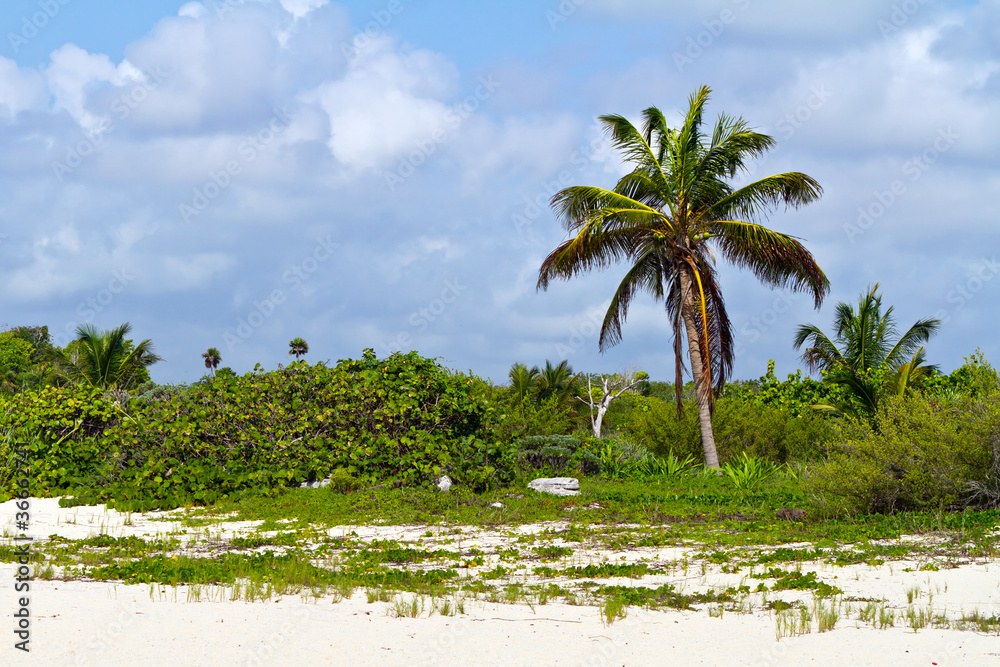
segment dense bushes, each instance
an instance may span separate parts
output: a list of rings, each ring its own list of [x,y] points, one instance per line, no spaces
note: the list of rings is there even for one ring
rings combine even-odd
[[[566,474],[597,474],[601,472],[601,463],[599,457],[588,450],[580,439],[568,436],[553,435],[551,436],[531,436],[523,439],[516,443],[517,459],[521,470],[559,475]]]
[[[825,444],[833,435],[829,420],[821,415],[807,411],[795,417],[795,411],[781,405],[771,405],[721,397],[717,402],[713,423],[719,455],[722,461],[744,453],[782,463],[791,459],[806,460],[821,457]],[[675,406],[655,398],[631,396],[621,398],[624,413],[616,414],[615,421],[622,432],[643,442],[653,452],[661,456],[675,455],[703,460],[696,404],[692,401],[685,404],[682,418],[678,420]]]
[[[120,506],[169,507],[190,502],[210,502],[222,496],[250,488],[272,489],[319,477],[338,469],[367,482],[388,481],[422,485],[447,472],[456,482],[480,487],[490,483],[502,453],[484,441],[494,416],[487,404],[470,396],[471,379],[449,371],[413,353],[379,360],[368,350],[363,359],[342,361],[334,368],[295,363],[280,371],[225,378],[133,403],[130,414],[84,425],[91,430],[73,444],[87,455],[86,462],[74,462],[74,474],[45,489],[66,489],[73,480],[83,485],[73,491],[80,502],[114,499]],[[45,422],[25,424],[42,434],[33,452],[36,469],[47,470],[65,455],[52,449],[57,437],[71,429],[76,413],[61,413],[50,406]],[[104,405],[95,394],[91,406]]]
[[[32,495],[74,495],[77,502],[114,501],[119,507],[146,508],[209,502],[250,489],[269,491],[333,475],[331,486],[342,492],[380,484],[427,485],[443,474],[471,488],[510,483],[523,474],[603,474],[609,478],[660,477],[703,460],[696,406],[690,397],[679,420],[667,386],[650,382],[650,396],[627,392],[612,404],[604,420],[610,436],[600,440],[589,437],[585,415],[572,413],[554,398],[536,399],[471,375],[455,373],[413,353],[378,360],[369,349],[361,359],[341,361],[335,368],[298,362],[274,372],[256,371],[243,376],[220,372],[191,386],[147,386],[129,396],[73,387],[46,387],[0,398],[0,501],[13,492],[13,444],[24,443],[31,465]],[[823,396],[823,384],[796,374],[779,383],[771,370],[758,381],[728,387],[717,399],[713,421],[721,462],[756,461],[809,463],[805,481],[824,512],[884,512],[970,502],[1000,506],[1000,377],[979,352],[951,375],[928,378],[923,393],[887,401],[870,421],[831,418],[807,407]]]
[[[929,508],[940,509],[948,504],[970,500],[978,488],[982,499],[990,500],[990,488],[995,487],[995,451],[1000,440],[1000,400],[995,396],[970,401],[959,405],[945,406],[917,395],[887,399],[879,408],[872,422],[854,419],[847,422],[828,459],[813,468],[807,479],[818,505],[830,513],[882,513],[907,509]]]
[[[108,426],[115,423],[124,413],[120,407],[97,390],[80,387],[47,387],[6,397],[0,417],[0,498],[4,498],[13,491],[13,448],[18,445],[26,446],[30,467],[30,492],[37,496],[49,496],[72,488],[88,478],[104,459],[101,436]]]

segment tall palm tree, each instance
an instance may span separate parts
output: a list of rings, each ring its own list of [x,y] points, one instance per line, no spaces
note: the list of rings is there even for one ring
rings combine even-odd
[[[297,361],[304,354],[308,353],[308,345],[305,340],[300,337],[296,337],[290,341],[289,345],[290,347],[289,354],[295,355]]]
[[[800,326],[794,338],[795,350],[806,345],[802,358],[811,371],[820,370],[825,372],[825,381],[844,386],[852,398],[851,402],[837,402],[833,405],[814,406],[819,409],[869,418],[874,414],[882,398],[888,395],[901,395],[926,375],[937,370],[936,366],[926,364],[924,344],[939,328],[941,320],[930,318],[920,319],[899,337],[891,306],[883,313],[877,283],[859,298],[857,309],[844,302],[838,303],[834,320],[834,336],[832,340],[817,327],[810,324]]]
[[[212,376],[215,377],[215,370],[221,362],[222,358],[218,348],[210,347],[206,352],[201,355],[204,359],[205,367],[212,371]]]
[[[72,382],[106,390],[110,389],[127,390],[135,387],[140,381],[146,368],[162,360],[154,351],[152,340],[147,339],[134,346],[126,337],[131,330],[131,325],[127,322],[112,330],[98,331],[91,325],[79,325],[76,331],[77,337],[68,347],[70,351],[54,350],[52,354],[62,376]]]
[[[675,361],[675,396],[680,411],[682,381],[682,340],[686,339],[697,400],[706,467],[719,467],[712,427],[713,383],[720,388],[731,372],[734,352],[733,335],[716,272],[713,250],[739,267],[749,269],[764,284],[812,293],[817,308],[830,288],[828,280],[812,256],[796,238],[769,229],[756,222],[780,204],[797,207],[816,200],[823,190],[813,178],[798,172],[780,173],[735,188],[729,181],[775,144],[772,137],[752,131],[743,119],[720,115],[709,137],[703,133],[702,118],[711,90],[705,85],[690,97],[688,109],[679,128],[670,128],[662,112],[653,106],[644,111],[641,131],[619,114],[599,117],[615,148],[635,167],[611,189],[574,185],[555,194],[551,203],[571,237],[548,255],[539,269],[538,289],[546,289],[553,278],[568,279],[589,270],[625,261],[630,266],[615,293],[602,325],[599,342],[601,351],[617,343],[632,300],[642,290],[663,301],[672,326]]]

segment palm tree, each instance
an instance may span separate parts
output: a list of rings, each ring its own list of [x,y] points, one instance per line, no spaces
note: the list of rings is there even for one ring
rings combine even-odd
[[[537,379],[540,372],[538,366],[534,366],[529,369],[525,364],[519,362],[513,364],[509,372],[509,378],[511,382],[511,386],[515,394],[520,401],[531,394],[535,388]]]
[[[215,377],[215,370],[221,362],[222,358],[218,349],[211,346],[206,352],[201,355],[204,359],[205,367],[212,371],[212,376]]]
[[[882,304],[877,283],[859,298],[857,309],[844,302],[838,303],[834,320],[834,336],[832,340],[817,327],[810,324],[800,326],[793,341],[796,350],[806,344],[802,358],[811,371],[820,370],[825,372],[825,381],[845,387],[852,401],[837,401],[835,405],[822,405],[814,407],[836,413],[871,418],[881,401],[887,395],[901,395],[925,376],[937,370],[936,366],[927,364],[923,345],[939,328],[941,320],[928,318],[919,320],[894,342],[898,334],[891,306],[882,314]]]
[[[711,90],[705,85],[690,97],[688,110],[679,128],[670,128],[662,112],[653,106],[644,111],[642,132],[619,114],[599,117],[613,144],[635,168],[611,189],[585,186],[568,187],[555,195],[551,203],[571,237],[548,255],[539,269],[538,289],[546,289],[553,278],[568,279],[589,270],[625,261],[630,266],[615,293],[602,325],[599,342],[601,351],[621,341],[621,330],[633,298],[640,291],[647,291],[657,300],[663,300],[672,326],[675,367],[675,398],[681,411],[682,339],[686,339],[697,400],[706,467],[719,467],[711,421],[714,398],[711,385],[721,387],[733,369],[733,332],[717,277],[713,250],[741,268],[747,268],[764,284],[812,293],[817,308],[830,288],[828,280],[812,256],[796,238],[767,229],[756,221],[780,204],[797,207],[816,200],[823,190],[813,178],[798,172],[778,174],[735,188],[728,182],[775,144],[772,137],[752,131],[743,119],[720,115],[709,137],[702,132],[702,116]]]
[[[574,374],[567,359],[554,366],[551,361],[546,360],[545,368],[539,372],[536,380],[537,388],[537,400],[541,402],[555,397],[556,405],[565,408],[573,405],[573,399],[579,374]]]
[[[62,376],[74,383],[86,385],[105,390],[113,389],[128,390],[138,385],[145,375],[145,368],[163,360],[154,352],[152,340],[147,339],[134,346],[126,337],[131,330],[131,325],[127,322],[114,329],[98,332],[91,324],[77,326],[77,338],[67,347],[67,351],[53,351],[52,355]]]
[[[302,355],[308,353],[308,345],[305,340],[300,337],[296,337],[289,342],[290,347],[289,354],[295,355],[297,361]]]

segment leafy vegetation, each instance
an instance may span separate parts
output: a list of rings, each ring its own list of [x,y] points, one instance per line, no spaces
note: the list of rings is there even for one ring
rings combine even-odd
[[[794,341],[795,349],[808,345],[803,354],[803,359],[811,370],[822,369],[825,382],[846,388],[846,398],[812,407],[872,420],[881,402],[889,396],[902,396],[920,383],[923,378],[937,371],[937,366],[927,365],[923,345],[939,328],[940,320],[928,318],[919,320],[900,336],[897,330],[891,306],[883,313],[877,283],[859,299],[856,311],[850,304],[839,302],[834,322],[834,339],[830,338],[814,325],[803,325],[797,331]]]

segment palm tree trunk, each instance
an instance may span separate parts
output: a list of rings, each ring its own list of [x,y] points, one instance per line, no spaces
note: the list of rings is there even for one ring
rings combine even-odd
[[[699,298],[694,291],[693,279],[685,266],[680,272],[681,288],[681,314],[687,334],[692,373],[695,384],[695,390],[706,468],[719,469],[719,463],[711,420],[711,384],[704,370],[699,333],[695,322],[694,315]]]

